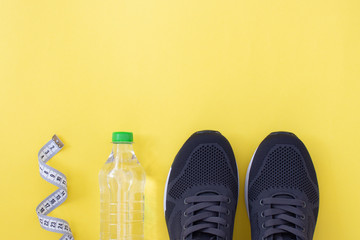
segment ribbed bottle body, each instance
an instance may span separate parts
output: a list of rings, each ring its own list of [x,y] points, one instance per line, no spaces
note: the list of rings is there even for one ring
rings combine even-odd
[[[131,144],[114,144],[112,153],[99,174],[100,194],[100,240],[144,240],[144,201],[145,179],[145,174],[143,168],[137,160]]]

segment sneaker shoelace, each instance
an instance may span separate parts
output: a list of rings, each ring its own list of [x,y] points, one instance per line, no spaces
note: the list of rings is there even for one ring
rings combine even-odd
[[[226,215],[230,215],[230,210],[220,203],[230,203],[230,198],[222,195],[201,195],[199,196],[194,196],[185,198],[184,203],[190,205],[184,212],[184,216],[187,217],[184,224],[184,230],[183,235],[185,239],[193,234],[199,234],[204,233],[215,237],[213,238],[219,237],[226,240],[226,233],[218,227],[221,225],[226,227],[230,227],[222,216]]]
[[[261,216],[266,218],[262,226],[266,230],[262,239],[272,239],[269,237],[273,237],[273,239],[277,239],[276,236],[288,235],[296,238],[297,237],[304,240],[306,239],[305,230],[305,221],[304,223],[305,216],[301,209],[306,207],[306,203],[302,200],[277,197],[273,197],[269,198],[261,199],[260,204],[269,207],[261,213]]]

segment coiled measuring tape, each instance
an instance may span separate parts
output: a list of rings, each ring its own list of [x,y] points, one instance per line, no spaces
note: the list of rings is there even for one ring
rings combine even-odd
[[[59,188],[45,199],[37,206],[36,210],[39,220],[40,224],[42,228],[49,231],[64,234],[59,240],[74,240],[69,224],[65,220],[53,217],[46,216],[65,201],[67,197],[67,183],[65,175],[59,171],[45,164],[53,157],[53,156],[61,150],[64,145],[58,137],[55,134],[50,141],[41,148],[38,154],[38,160],[39,164],[40,174],[43,179]]]

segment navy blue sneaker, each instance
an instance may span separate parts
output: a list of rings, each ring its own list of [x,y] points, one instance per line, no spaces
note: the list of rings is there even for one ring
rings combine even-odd
[[[251,234],[253,240],[312,240],[317,219],[319,207],[319,189],[315,170],[309,154],[304,144],[294,134],[286,132],[275,132],[266,137],[259,146],[254,154],[248,169],[246,178],[245,195],[246,204],[251,226]]]
[[[214,131],[201,131],[193,134],[185,143],[178,153],[171,167],[166,184],[164,196],[164,208],[166,221],[169,234],[170,240],[231,240],[233,233],[235,213],[238,199],[238,172],[237,167],[232,149],[227,139],[218,132]]]

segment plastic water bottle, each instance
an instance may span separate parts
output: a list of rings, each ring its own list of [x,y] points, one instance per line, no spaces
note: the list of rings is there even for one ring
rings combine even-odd
[[[107,161],[99,173],[100,193],[100,199],[101,203],[100,210],[101,215],[100,234],[100,240],[144,240],[144,201],[145,173],[142,167],[136,157],[133,148],[133,134],[130,132],[114,132],[112,136],[113,148],[111,153]]]

